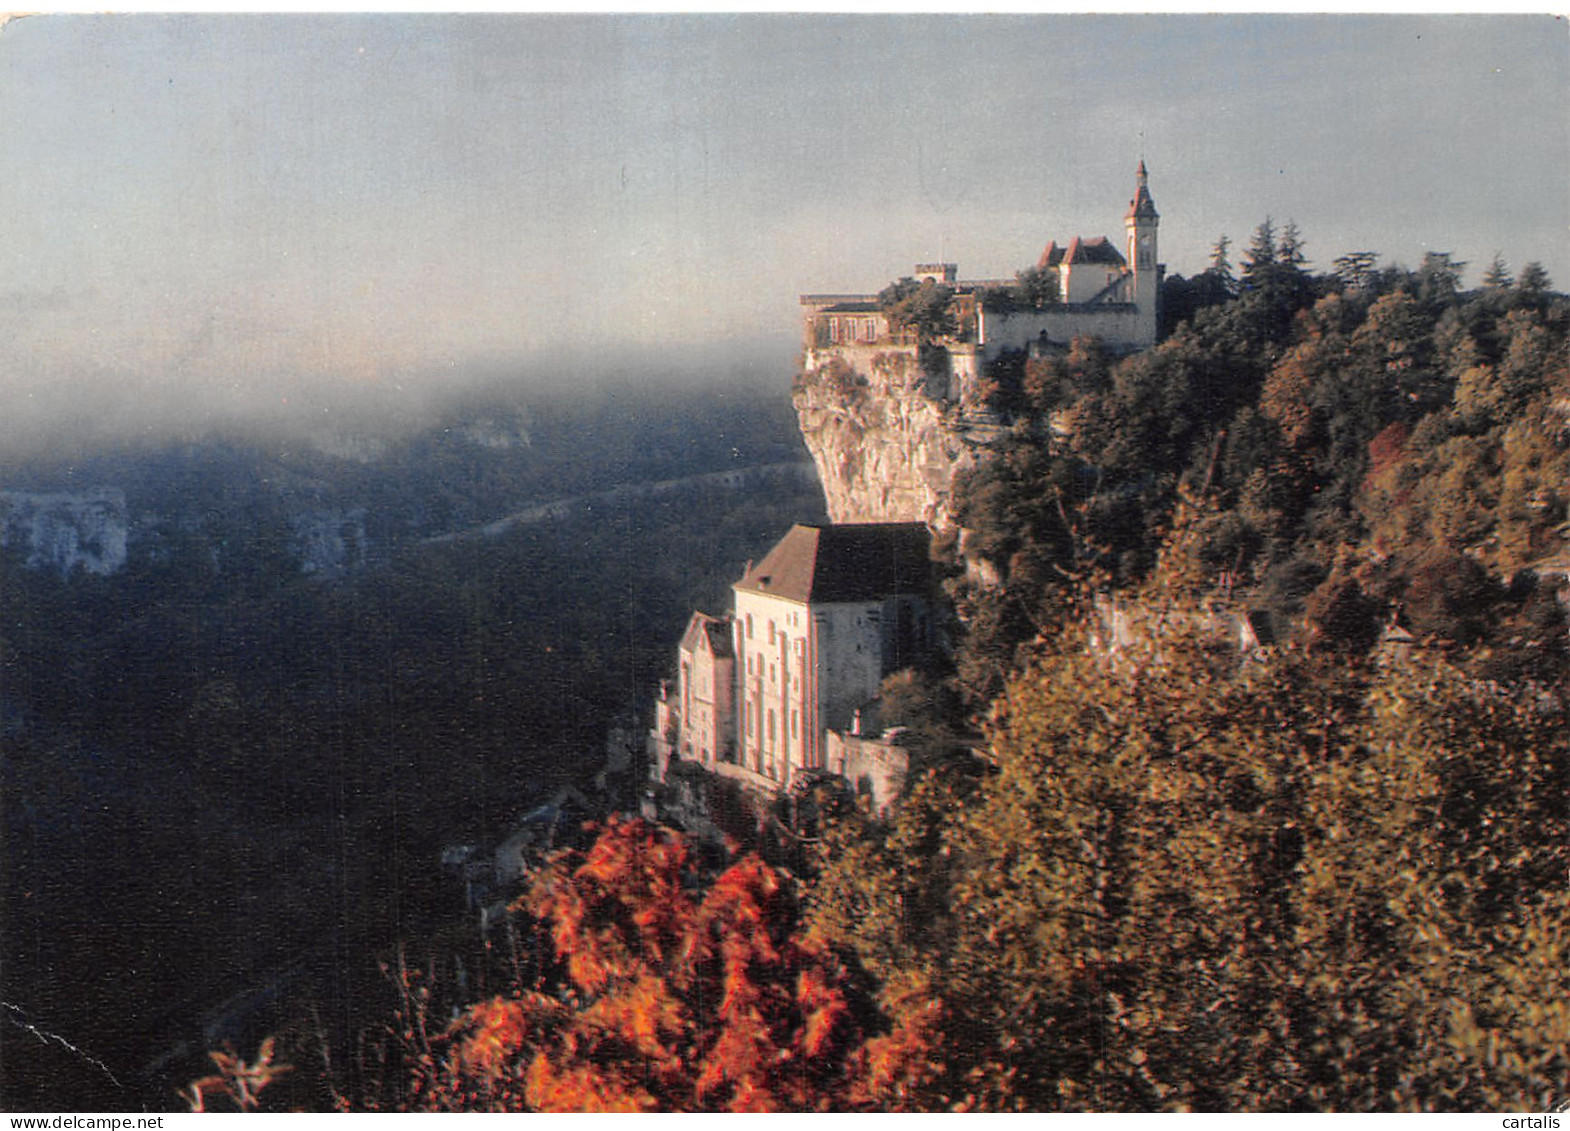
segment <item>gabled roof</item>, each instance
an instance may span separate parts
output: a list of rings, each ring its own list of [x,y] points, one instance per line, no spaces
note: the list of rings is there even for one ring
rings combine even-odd
[[[695,653],[707,642],[708,650],[717,658],[732,658],[733,650],[729,619],[712,617],[701,612],[694,612],[682,637],[679,645],[680,651]]]
[[[1106,236],[1090,239],[1075,237],[1067,247],[1061,247],[1054,241],[1048,244],[1037,264],[1039,269],[1057,267],[1066,262],[1071,265],[1080,264],[1101,264],[1126,268],[1126,259]]]
[[[795,525],[758,564],[752,567],[734,587],[739,592],[754,592],[806,604],[872,601],[903,593],[926,593],[930,580],[929,531],[921,522],[872,524]]]
[[[1104,236],[1088,240],[1076,237],[1067,252],[1066,259],[1072,264],[1103,264],[1121,267],[1126,266],[1126,260],[1108,238]]]

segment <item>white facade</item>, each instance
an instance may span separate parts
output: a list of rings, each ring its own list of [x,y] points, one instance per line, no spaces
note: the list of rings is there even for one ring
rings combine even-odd
[[[805,604],[757,593],[736,591],[735,614],[738,687],[737,704],[738,761],[744,767],[777,782],[787,782],[793,770],[819,765],[815,729],[820,678],[817,652],[812,639],[812,612]]]
[[[1065,262],[1058,269],[1061,302],[1072,304],[1082,304],[1089,303],[1102,296],[1128,272],[1124,264],[1101,262],[1091,262],[1077,263]]]
[[[651,746],[662,766],[672,757],[695,761],[710,768],[732,756],[734,749],[735,664],[730,619],[694,612],[677,650],[677,677],[674,691],[664,685],[656,707],[656,720]]]
[[[787,787],[802,771],[825,769],[825,730],[847,728],[857,710],[876,696],[884,676],[921,661],[930,635],[927,583],[927,530],[920,524],[901,523],[816,527],[798,525],[733,587],[731,662],[712,664],[706,685],[700,654],[687,644],[713,639],[690,626],[679,653],[678,695],[661,697],[651,744],[662,775],[670,757],[689,759],[724,773],[740,769],[753,784]],[[732,734],[734,743],[705,744],[704,734]],[[733,671],[733,698],[717,683]]]

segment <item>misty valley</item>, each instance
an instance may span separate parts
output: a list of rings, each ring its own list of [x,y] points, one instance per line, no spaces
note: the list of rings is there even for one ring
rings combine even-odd
[[[390,991],[376,961],[464,914],[463,888],[439,867],[444,846],[495,843],[528,811],[567,785],[604,810],[636,804],[640,758],[607,754],[613,729],[637,734],[690,609],[719,606],[738,564],[761,553],[790,522],[819,519],[823,500],[783,394],[639,392],[629,389],[576,400],[475,404],[401,435],[200,439],[55,459],[36,457],[0,468],[0,746],[4,804],[5,1108],[166,1109],[222,1042],[253,1043],[309,999],[324,1030],[349,1032]]]

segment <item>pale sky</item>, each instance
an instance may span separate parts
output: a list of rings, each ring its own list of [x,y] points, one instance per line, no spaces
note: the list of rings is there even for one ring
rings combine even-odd
[[[1414,267],[1427,249],[1453,252],[1474,284],[1498,250],[1515,270],[1534,258],[1570,290],[1570,31],[1549,16],[1183,16],[505,15],[163,16],[47,15],[12,21],[0,35],[0,447],[68,424],[107,431],[335,411],[345,393],[366,404],[414,402],[482,378],[561,382],[609,357],[624,370],[672,371],[734,352],[748,380],[787,379],[795,361],[798,292],[873,290],[941,253],[967,277],[1013,276],[1051,239],[1120,234],[1138,160],[1147,161],[1169,272],[1202,271],[1217,235],[1232,236],[1235,262],[1261,219],[1297,222],[1315,268],[1352,249]]]

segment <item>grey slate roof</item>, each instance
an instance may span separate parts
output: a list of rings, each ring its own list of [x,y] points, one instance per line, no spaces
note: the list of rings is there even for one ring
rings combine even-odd
[[[729,618],[716,618],[700,612],[694,612],[682,637],[679,646],[682,651],[696,653],[701,643],[706,639],[710,650],[717,658],[732,658],[733,652]]]
[[[807,604],[876,601],[895,594],[925,594],[930,587],[930,533],[922,523],[795,525],[756,566],[751,567],[735,587],[738,591],[755,592]]]
[[[1065,262],[1071,264],[1098,263],[1125,268],[1127,261],[1106,236],[1091,238],[1075,237],[1067,247],[1060,246],[1054,241],[1049,243],[1038,260],[1038,268],[1044,269],[1058,266]]]

